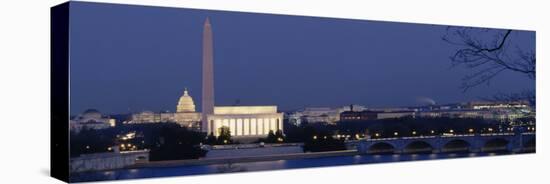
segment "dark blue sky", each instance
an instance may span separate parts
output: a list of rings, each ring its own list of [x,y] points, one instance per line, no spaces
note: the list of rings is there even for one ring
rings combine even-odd
[[[290,110],[307,106],[339,106],[351,104],[361,104],[371,107],[418,105],[418,97],[429,97],[440,103],[467,101],[489,96],[499,92],[518,92],[534,88],[534,81],[514,72],[505,72],[495,78],[489,86],[483,85],[463,93],[460,88],[461,78],[469,72],[462,68],[451,68],[449,57],[457,49],[441,39],[447,26],[397,23],[276,15],[168,8],[73,2],[71,6],[70,32],[71,86],[71,114],[77,114],[89,108],[95,108],[105,113],[121,113],[148,110],[156,111],[167,110],[174,111],[178,100],[186,86],[200,110],[201,88],[201,45],[203,22],[208,15],[211,19],[214,41],[215,87],[216,105],[231,105],[238,99],[244,105],[278,105],[281,110]],[[534,47],[534,32],[516,32],[516,36],[528,38],[523,41]]]

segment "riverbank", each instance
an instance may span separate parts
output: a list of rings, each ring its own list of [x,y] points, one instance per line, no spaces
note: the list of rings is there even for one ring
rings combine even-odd
[[[145,163],[141,163],[126,167],[131,169],[134,168],[141,168],[148,167],[146,168],[167,167],[192,166],[197,165],[225,164],[240,163],[252,162],[281,160],[298,159],[318,158],[325,157],[350,156],[360,154],[355,150],[345,150],[341,151],[319,152],[296,153],[290,154],[271,155],[242,157],[220,158],[203,159],[183,160],[157,161],[152,161]]]

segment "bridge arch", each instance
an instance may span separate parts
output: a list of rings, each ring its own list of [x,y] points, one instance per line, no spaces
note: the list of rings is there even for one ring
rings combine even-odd
[[[510,143],[510,141],[504,138],[493,138],[495,139],[491,139],[487,140],[481,149],[481,151],[485,152],[504,151],[509,151],[509,147],[508,146]]]
[[[393,144],[386,142],[379,142],[373,144],[367,149],[367,153],[372,154],[391,154],[395,152],[395,147]]]
[[[448,141],[442,145],[441,150],[443,152],[469,152],[472,145],[471,144],[471,143],[465,140],[461,139],[454,139],[449,141]]]
[[[415,140],[417,141],[413,141],[407,144],[406,145],[403,149],[403,153],[429,153],[433,152],[434,148],[434,146],[433,146],[428,142],[420,140]]]

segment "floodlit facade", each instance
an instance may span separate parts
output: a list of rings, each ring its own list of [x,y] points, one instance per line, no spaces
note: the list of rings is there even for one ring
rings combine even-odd
[[[194,102],[187,89],[185,89],[183,95],[179,98],[175,113],[167,112],[163,112],[157,113],[150,111],[146,111],[132,115],[131,120],[126,123],[132,124],[141,123],[148,123],[171,122],[178,123],[180,126],[189,128],[196,129],[200,128],[201,113],[196,112]]]
[[[296,111],[288,114],[287,116],[290,122],[296,125],[299,125],[304,122],[311,123],[323,123],[334,124],[340,121],[340,113],[348,111],[362,111],[367,109],[366,107],[359,105],[350,105],[348,106],[344,106],[340,108],[322,107],[307,107],[302,110]]]
[[[74,117],[69,123],[70,130],[77,133],[84,129],[105,129],[110,127],[114,127],[116,123],[116,120],[111,118],[105,117],[97,110],[93,109],[89,109],[84,112]]]
[[[238,138],[255,137],[264,137],[268,135],[269,131],[273,131],[274,134],[278,130],[283,131],[283,114],[277,112],[277,106],[218,106],[214,108],[214,113],[207,115],[207,134],[213,133],[214,136],[219,136],[221,128],[225,127],[229,128],[232,137]]]

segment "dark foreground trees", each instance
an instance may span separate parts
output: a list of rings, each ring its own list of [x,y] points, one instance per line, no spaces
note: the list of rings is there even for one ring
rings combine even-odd
[[[206,152],[200,148],[200,143],[204,142],[206,137],[204,133],[189,130],[174,123],[148,123],[146,124],[122,125],[112,128],[97,130],[82,130],[79,134],[71,132],[70,147],[70,152],[72,157],[76,157],[82,154],[114,151],[109,147],[117,146],[122,150],[127,150],[128,146],[138,150],[145,149],[150,150],[150,160],[167,160],[190,159],[194,159],[205,156]],[[124,138],[128,133],[135,134],[130,138]]]
[[[200,143],[204,141],[204,133],[193,131],[188,130],[184,128],[172,126],[168,126],[164,127],[161,127],[156,138],[156,145],[151,148],[150,153],[150,160],[154,161],[159,160],[169,160],[192,159],[196,159],[205,156],[206,151],[200,148]]]

